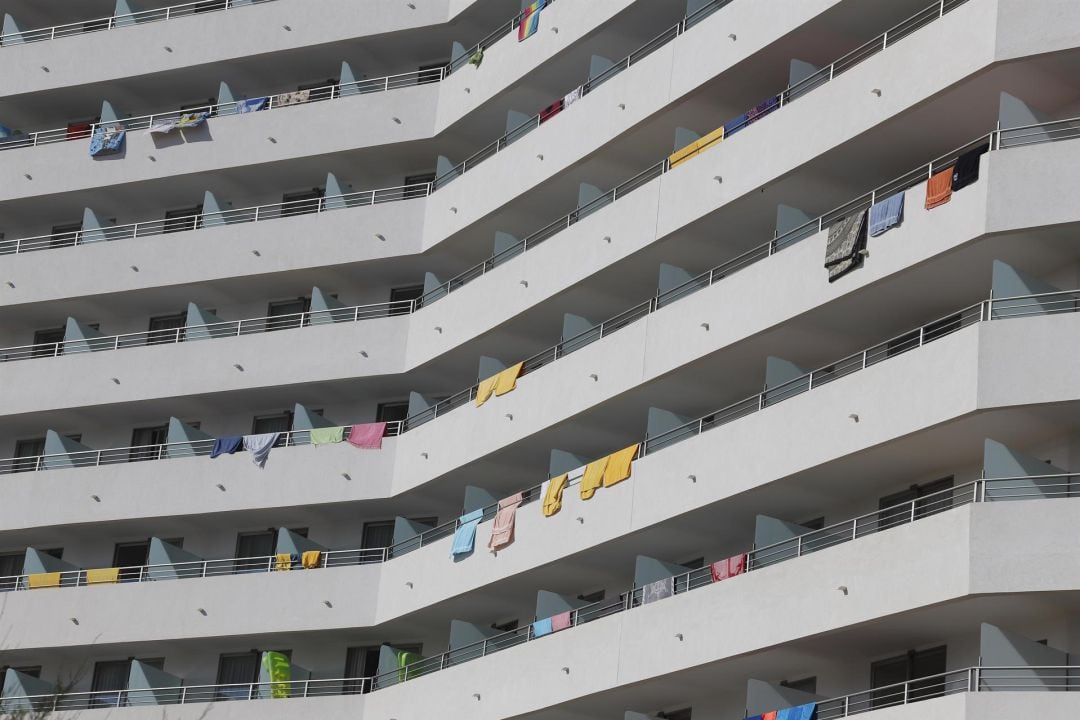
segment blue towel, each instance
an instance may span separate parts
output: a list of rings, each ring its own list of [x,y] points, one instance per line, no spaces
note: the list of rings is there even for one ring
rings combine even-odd
[[[552,633],[552,618],[545,618],[547,619],[539,620],[533,623],[533,637],[540,637]]]
[[[763,102],[756,106],[747,113],[747,124],[755,122],[762,117],[768,114],[779,107],[780,100],[780,96],[776,95]]]
[[[870,236],[875,237],[881,235],[889,229],[902,223],[904,208],[905,193],[901,191],[889,197],[874,204],[870,210]]]
[[[779,710],[777,714],[777,720],[813,720],[817,706],[815,702],[795,707]]]
[[[98,125],[94,130],[90,141],[89,154],[94,157],[119,152],[123,147],[126,131],[124,125],[118,124]]]
[[[231,437],[224,437],[215,439],[214,445],[210,455],[212,459],[224,454],[234,454],[242,448],[243,440],[243,436],[235,436]]]
[[[243,439],[243,447],[251,454],[253,463],[260,468],[264,468],[269,455],[272,448],[280,437],[280,433],[276,432],[245,436]]]
[[[254,112],[262,110],[266,103],[268,98],[266,97],[258,97],[260,98],[255,98],[238,101],[236,104],[236,109],[238,113],[242,114]]]
[[[727,138],[746,127],[750,123],[749,113],[745,113],[724,124],[724,137]]]
[[[479,509],[463,515],[459,518],[458,527],[454,535],[452,549],[451,553],[452,557],[473,552],[474,547],[476,530],[482,518],[483,514],[483,510]]]

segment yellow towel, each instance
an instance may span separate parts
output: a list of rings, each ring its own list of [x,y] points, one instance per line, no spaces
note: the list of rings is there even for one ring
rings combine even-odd
[[[523,362],[519,362],[503,371],[496,376],[496,382],[494,392],[495,396],[501,396],[515,389],[516,387],[516,381],[520,374],[523,367]]]
[[[609,456],[607,465],[603,475],[603,487],[609,487],[629,478],[631,474],[631,463],[639,448],[639,444],[635,444]]]
[[[702,152],[717,143],[723,140],[724,136],[724,127],[722,126],[698,140],[695,145],[696,145],[697,152]]]
[[[104,584],[116,584],[119,580],[119,568],[104,568],[102,569],[90,569],[86,571],[86,581],[87,585]]]
[[[542,507],[544,516],[549,517],[559,512],[562,505],[562,495],[568,480],[568,473],[563,475],[550,479],[546,493],[543,499]]]
[[[695,156],[698,152],[698,146],[696,141],[676,151],[669,156],[669,168],[673,168],[691,158]]]
[[[477,389],[477,394],[475,402],[476,407],[482,406],[492,395],[499,379],[500,375],[494,375],[480,382]]]
[[[582,500],[587,500],[591,498],[602,484],[609,457],[605,457],[587,464],[580,486],[580,496]]]
[[[313,569],[319,567],[321,556],[321,551],[314,550],[312,551],[304,551],[301,557],[301,563],[304,569]]]
[[[60,587],[61,577],[61,572],[52,572],[50,573],[39,573],[29,575],[28,580],[29,589],[34,589],[56,587]]]
[[[292,564],[291,554],[287,553],[278,553],[275,557],[275,564],[274,571],[287,571],[291,570]]]

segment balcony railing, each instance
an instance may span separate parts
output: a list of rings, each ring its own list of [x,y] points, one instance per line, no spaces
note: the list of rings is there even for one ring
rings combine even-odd
[[[124,239],[160,234],[177,227],[194,228],[260,220],[260,208],[264,217],[280,217],[280,204],[209,214],[207,222],[200,216],[151,221],[70,233],[0,241],[0,255],[73,246],[95,241]],[[422,303],[430,303],[465,285],[505,261],[538,245],[566,228],[668,171],[670,163],[665,159],[615,187],[605,194],[531,234],[520,242],[502,251],[426,293],[421,299]],[[925,25],[969,0],[940,0],[933,5],[829,66],[829,76],[810,86],[791,86],[780,95],[780,102],[770,110],[755,117],[755,121],[861,61],[892,45],[896,40]],[[329,207],[318,201],[297,201],[293,214],[311,212],[314,204],[318,210],[340,208],[427,196],[441,185],[438,177],[434,183],[323,198],[331,203]],[[725,5],[724,0],[718,0],[681,21],[682,32]],[[672,32],[668,31],[625,59],[626,68],[655,49],[654,43]],[[590,81],[590,88],[595,88],[625,67],[618,65]],[[520,20],[520,15],[501,29],[509,32]],[[464,64],[472,52],[466,52],[459,64]],[[523,126],[510,133],[525,133]],[[904,33],[898,33],[896,27],[908,28]],[[376,194],[365,202],[370,193]],[[449,73],[456,65],[451,63]]]
[[[372,677],[329,680],[192,686],[156,689],[152,695],[145,690],[115,691],[46,695],[18,698],[37,709],[87,709],[133,704],[179,704],[268,697],[267,687],[278,686],[278,697],[307,697],[352,694],[379,690],[539,639],[530,624]],[[754,572],[764,568],[973,503],[1017,500],[1080,497],[1080,476],[1059,474],[978,480],[883,509],[788,540],[749,551],[746,572]],[[1080,688],[1080,680],[1048,671],[1033,679],[1030,668],[995,668],[993,672],[955,671],[819,702],[818,715],[825,720],[958,692],[986,690],[1018,690],[1049,686],[1061,690]],[[617,598],[602,600],[571,611],[570,628],[644,606],[642,587],[636,587],[619,594]],[[709,566],[672,577],[674,596],[713,585]],[[256,572],[269,572],[271,558],[264,558]]]
[[[331,100],[362,94],[376,93],[438,82],[444,79],[447,70],[441,67],[345,83],[334,84],[308,90],[309,98],[301,103],[279,104],[278,94],[269,95],[262,110],[258,111],[297,107],[297,105]],[[0,139],[0,151],[31,147],[91,138],[99,123],[90,123],[84,129],[74,130],[63,128],[38,131]],[[147,130],[162,120],[178,120],[181,116],[194,112],[208,112],[210,117],[232,116],[239,114],[246,101],[235,101],[222,103],[211,103],[194,110],[175,110],[127,118],[120,121],[128,131]]]
[[[171,20],[210,12],[221,11],[269,2],[274,0],[250,0],[246,2],[236,2],[236,0],[200,0],[161,8],[42,28],[27,30],[0,35],[0,47],[13,47],[22,44],[44,41],[131,26],[138,24]]]

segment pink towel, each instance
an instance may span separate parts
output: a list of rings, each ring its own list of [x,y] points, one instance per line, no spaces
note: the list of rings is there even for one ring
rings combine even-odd
[[[357,424],[352,425],[347,442],[358,448],[365,449],[381,449],[382,445],[382,439],[386,430],[387,422],[377,422],[379,423]]]
[[[743,573],[745,570],[747,554],[741,554],[724,560],[717,561],[711,564],[711,573],[713,582],[718,582]]]
[[[519,492],[500,501],[497,513],[494,520],[488,546],[493,551],[511,544],[514,539],[514,531],[516,515],[516,510],[523,501],[523,494]]]
[[[571,625],[571,611],[567,611],[551,617],[552,627],[552,631],[555,632],[569,628]]]

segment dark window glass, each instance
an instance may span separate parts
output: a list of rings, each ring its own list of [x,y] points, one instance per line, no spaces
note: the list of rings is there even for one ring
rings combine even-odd
[[[387,403],[380,403],[377,407],[376,418],[376,422],[392,422],[404,420],[408,414],[408,402],[389,402]]]
[[[908,701],[922,700],[944,695],[944,679],[939,676],[946,671],[947,646],[942,646],[922,651],[911,651],[903,655],[871,663],[871,684],[873,688],[871,699],[871,708],[880,708],[903,703],[905,695],[904,687],[901,683],[910,683],[907,692]]]
[[[390,301],[393,303],[403,303],[420,298],[424,293],[424,289],[423,285],[414,285],[395,288],[392,288],[390,292]],[[392,307],[389,314],[394,315],[409,314],[409,308],[405,305]]]
[[[325,190],[316,188],[309,191],[287,193],[283,194],[282,200],[283,206],[280,213],[282,217],[286,217],[311,213],[319,211],[320,199],[325,195]]]
[[[417,174],[406,176],[403,183],[405,186],[432,183],[436,180],[436,173],[432,172],[427,173]]]
[[[163,233],[172,233],[186,231],[195,229],[201,226],[201,216],[203,209],[203,205],[196,205],[191,207],[166,211],[164,216]]]
[[[252,652],[238,654],[224,654],[220,655],[216,683],[220,685],[232,685],[228,687],[217,688],[216,700],[244,700],[251,699],[252,693],[251,683],[257,682],[258,676],[260,654]]]
[[[256,417],[253,421],[252,434],[261,434],[275,432],[285,433],[291,429],[293,419],[293,415],[290,410],[280,414]]]
[[[120,577],[120,582],[137,582],[141,576],[141,567],[147,564],[149,549],[149,541],[137,541],[139,542],[117,543],[114,548],[113,567],[121,568]]]
[[[950,476],[933,482],[913,486],[907,490],[884,497],[879,500],[878,529],[882,530],[949,509],[953,506],[953,495],[945,491],[953,487],[954,478]]]
[[[310,310],[310,298],[298,298],[293,300],[273,302],[269,303],[267,314],[269,319],[266,324],[266,330],[270,331],[302,327],[303,319],[302,314]]]
[[[91,707],[116,707],[120,705],[122,691],[126,689],[131,664],[129,660],[119,660],[117,661],[102,661],[95,663],[92,680],[91,691],[104,694],[94,696],[91,702]]]
[[[144,428],[133,429],[129,458],[130,462],[159,459],[162,453],[162,446],[167,442],[168,432],[168,424]]]
[[[63,342],[66,333],[66,329],[62,327],[36,331],[34,334],[32,354],[33,357],[47,357],[62,354],[62,348],[56,345]]]
[[[780,683],[781,686],[812,694],[816,694],[817,690],[817,677],[813,676],[793,681],[784,681]]]
[[[82,229],[82,222],[54,226],[52,229],[49,244],[50,248],[68,247],[76,244],[78,234]]]
[[[173,343],[184,339],[183,329],[186,324],[187,316],[185,312],[175,314],[152,317],[149,322],[147,344],[151,345],[165,343]]]

